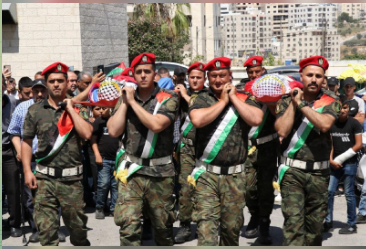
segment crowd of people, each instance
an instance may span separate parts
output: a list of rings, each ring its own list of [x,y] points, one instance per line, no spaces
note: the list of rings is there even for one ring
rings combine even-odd
[[[267,75],[262,56],[253,56],[244,63],[248,76],[244,84],[232,85],[231,59],[224,57],[215,58],[206,64],[199,62],[191,64],[187,71],[177,66],[172,77],[166,68],[155,69],[155,54],[141,53],[121,75],[130,79],[130,84],[124,84],[116,106],[79,104],[88,100],[93,84],[107,79],[103,71],[96,74],[71,70],[63,63],[57,62],[36,73],[33,80],[28,77],[21,78],[16,89],[16,82],[8,68],[3,69],[3,200],[6,195],[9,218],[3,225],[3,230],[9,230],[12,237],[22,237],[21,220],[26,219],[33,231],[28,241],[50,246],[65,242],[65,235],[59,231],[61,216],[69,232],[71,244],[82,246],[90,245],[87,235],[87,217],[84,213],[85,205],[95,208],[95,219],[105,219],[106,215],[112,216],[116,225],[120,227],[120,246],[141,245],[141,240],[151,238],[153,228],[156,245],[181,244],[191,239],[191,222],[197,223],[196,235],[200,246],[239,246],[239,234],[244,224],[243,207],[248,206],[250,219],[245,232],[246,238],[257,238],[261,245],[273,244],[270,232],[271,215],[274,204],[274,182],[278,181],[282,203],[284,245],[316,246],[322,244],[322,232],[332,232],[334,197],[342,186],[347,202],[347,225],[339,230],[340,235],[357,233],[357,224],[366,223],[366,184],[363,185],[358,215],[354,188],[356,175],[365,149],[362,140],[365,122],[366,94],[358,98],[355,93],[356,83],[352,77],[343,80],[343,94],[340,94],[340,81],[335,77],[325,77],[329,63],[323,56],[314,56],[300,60],[301,87],[294,87],[277,101],[267,102],[259,99],[247,86]],[[173,236],[173,223],[178,219],[180,223],[179,231]]]

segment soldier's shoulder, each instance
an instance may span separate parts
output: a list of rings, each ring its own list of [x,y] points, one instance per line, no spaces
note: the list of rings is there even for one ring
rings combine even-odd
[[[287,100],[291,100],[291,95],[289,94],[285,94],[281,96],[281,100],[286,101]]]
[[[336,100],[340,100],[339,96],[336,95],[333,91],[327,90],[323,90],[323,94],[324,94],[333,98]]]
[[[44,105],[44,101],[46,100],[42,100],[40,101],[35,103],[28,108],[28,111],[31,112],[36,112],[43,108]]]
[[[160,92],[164,92],[170,94],[174,97],[178,97],[178,94],[173,90],[162,88],[161,88]]]

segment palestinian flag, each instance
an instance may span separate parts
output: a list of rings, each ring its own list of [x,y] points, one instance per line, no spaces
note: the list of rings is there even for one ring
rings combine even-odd
[[[52,149],[48,154],[48,155],[42,158],[38,159],[36,159],[37,164],[38,163],[48,158],[53,156],[58,153],[65,143],[68,137],[73,129],[74,125],[72,120],[71,117],[67,111],[64,111],[61,115],[61,116],[57,124],[58,132],[59,133],[57,138],[54,144]],[[79,114],[79,109],[75,107],[74,106],[75,111]]]
[[[121,64],[112,70],[106,75],[107,77],[112,76],[116,74],[121,74],[126,68],[125,64],[122,61]]]

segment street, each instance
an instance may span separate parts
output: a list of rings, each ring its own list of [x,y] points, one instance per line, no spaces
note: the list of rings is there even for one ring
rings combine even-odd
[[[366,224],[362,224],[358,225],[358,233],[350,235],[339,235],[338,230],[345,225],[347,218],[347,214],[346,201],[344,196],[339,197],[335,197],[334,218],[334,231],[330,233],[323,233],[323,246],[364,246],[366,243]],[[90,241],[92,246],[119,246],[119,228],[114,224],[113,217],[107,217],[103,220],[96,220],[94,210],[91,208],[87,208],[86,213],[89,218],[87,225],[91,229],[88,233],[88,238]],[[271,218],[272,221],[270,230],[273,241],[273,246],[281,246],[283,238],[282,232],[283,218],[280,206],[276,203]],[[9,237],[9,232],[2,232],[2,246],[23,246],[22,237],[15,238]],[[239,245],[243,246],[261,245],[256,242],[256,239],[247,239],[241,235]],[[194,236],[196,225],[192,225],[193,229],[192,240],[183,244],[179,246],[197,246],[197,241]],[[66,243],[60,243],[60,246],[71,246],[69,235],[66,228],[62,222],[61,229],[66,235]],[[250,217],[250,216],[246,207],[244,211],[245,222],[242,231],[243,234]],[[153,240],[149,241],[143,241],[143,246],[151,246],[155,245]],[[26,235],[28,240],[31,231],[27,223],[26,226]],[[178,230],[179,222],[174,223],[174,234],[176,234]],[[30,243],[29,246],[39,246],[39,243]],[[4,219],[8,217],[8,214],[2,216]]]

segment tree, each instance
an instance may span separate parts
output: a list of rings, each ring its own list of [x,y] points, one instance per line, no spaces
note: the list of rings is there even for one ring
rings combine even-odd
[[[343,60],[366,60],[366,55],[360,54],[355,54],[351,55],[346,55]]]
[[[362,37],[362,34],[357,34],[357,38],[359,41]]]
[[[348,13],[344,12],[342,12],[340,16],[336,19],[338,19],[338,22],[344,22],[342,21],[350,22],[350,17]]]
[[[138,21],[128,20],[128,37],[129,57],[130,63],[138,54],[145,52],[150,52],[155,54],[157,61],[169,61],[173,62],[182,63],[184,58],[182,50],[184,46],[189,42],[189,35],[184,33],[179,36],[176,36],[176,40],[174,42],[170,39],[166,39],[166,36],[161,29],[161,23],[157,21],[153,22],[145,20],[136,20]]]
[[[342,52],[343,54],[347,54],[348,53],[348,49],[346,48],[342,50]]]
[[[188,64],[192,64],[196,62],[204,62],[205,58],[205,56],[203,55],[196,55],[196,56],[192,58],[190,63]],[[192,55],[189,56],[192,57]]]
[[[356,49],[355,47],[351,49],[351,53],[353,54],[357,54],[357,47]]]
[[[275,66],[275,57],[272,55],[273,54],[269,52],[266,57],[265,56],[264,62],[263,64],[267,66]]]
[[[344,23],[342,22],[340,22],[338,26],[338,28],[343,28],[344,27]]]
[[[184,14],[184,7],[190,12],[190,3],[140,3],[135,5],[133,16],[133,20],[143,20],[153,22],[159,22],[161,25],[161,29],[162,33],[166,35],[170,39],[174,41],[177,37],[181,36],[182,33],[189,33],[190,20],[188,16]]]

